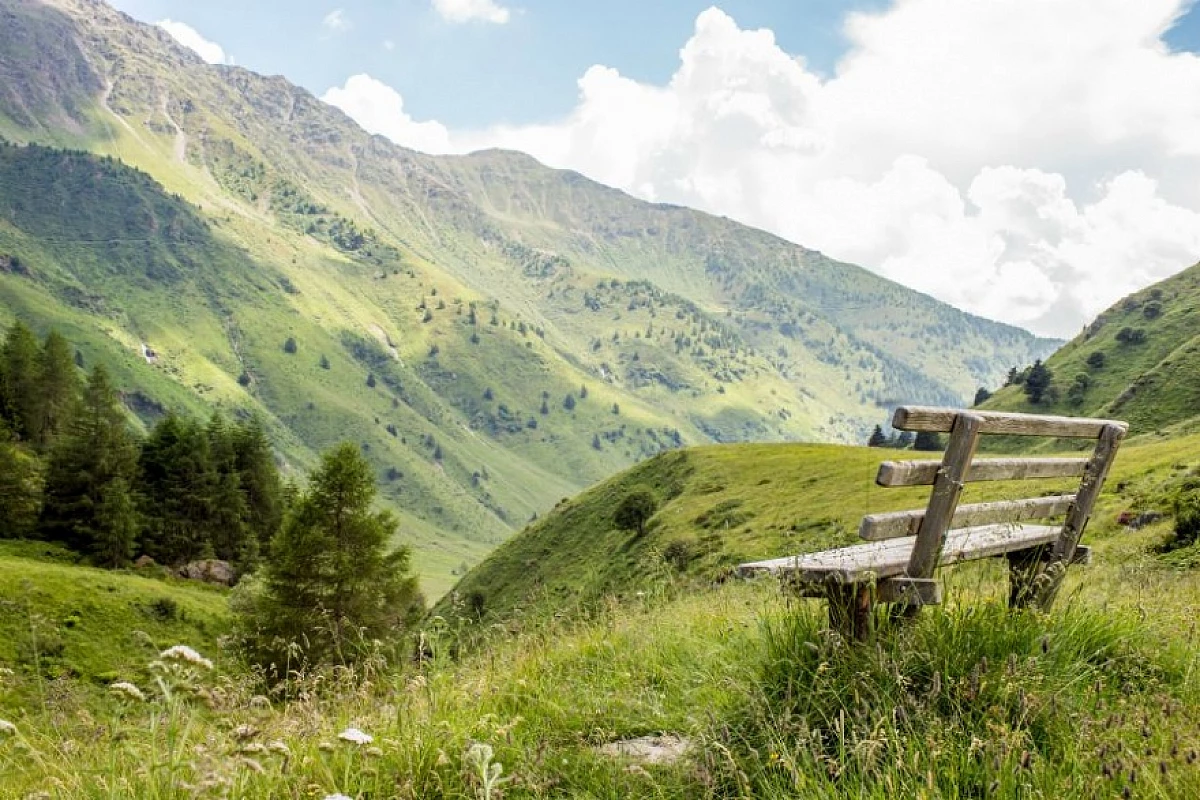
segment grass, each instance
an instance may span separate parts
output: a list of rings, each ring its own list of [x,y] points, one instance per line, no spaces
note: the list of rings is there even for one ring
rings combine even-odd
[[[77,566],[74,554],[48,543],[0,541],[0,662],[30,675],[53,681],[61,679],[94,684],[108,683],[135,666],[141,667],[144,654],[180,643],[212,652],[229,619],[225,592],[189,582]],[[0,708],[11,701],[0,689]]]
[[[847,646],[826,630],[820,601],[787,599],[772,581],[710,583],[701,572],[669,570],[649,545],[641,571],[604,553],[629,542],[628,535],[580,529],[593,549],[555,567],[557,579],[591,601],[557,608],[524,602],[504,613],[434,615],[421,628],[422,661],[372,661],[355,671],[308,674],[289,699],[266,694],[252,676],[219,657],[216,671],[155,667],[156,648],[180,639],[215,657],[223,596],[212,590],[75,567],[64,553],[34,544],[4,544],[0,568],[25,576],[26,588],[4,586],[3,594],[28,608],[10,620],[63,620],[83,608],[55,670],[0,652],[11,673],[0,674],[0,717],[16,724],[17,735],[0,739],[1,796],[46,792],[52,797],[321,797],[338,791],[355,798],[484,797],[479,744],[490,747],[504,797],[964,797],[1108,796],[1189,797],[1200,789],[1196,614],[1200,606],[1200,580],[1192,567],[1158,554],[1169,520],[1133,532],[1115,525],[1117,510],[1145,507],[1195,465],[1196,440],[1148,438],[1125,447],[1087,538],[1096,553],[1092,567],[1073,570],[1052,613],[1009,613],[1001,606],[1006,587],[1000,564],[978,563],[947,571],[947,605],[926,610],[912,626],[885,625],[866,646]],[[852,532],[829,527],[860,512],[853,505],[882,453],[861,448],[730,446],[662,456],[561,508],[564,530],[601,518],[622,481],[654,484],[665,502],[648,537],[721,535],[708,565],[763,548],[835,540]],[[692,746],[681,762],[665,765],[634,763],[599,753],[604,743],[657,733],[683,736]],[[139,608],[159,596],[174,596],[188,617],[157,629]],[[133,681],[149,698],[138,703],[105,687],[116,678]],[[348,726],[370,733],[372,743],[356,746],[337,737]],[[188,628],[210,607],[212,624]],[[25,633],[15,628],[0,641],[20,642]],[[127,631],[148,631],[155,647]],[[779,489],[803,485],[796,497]]]

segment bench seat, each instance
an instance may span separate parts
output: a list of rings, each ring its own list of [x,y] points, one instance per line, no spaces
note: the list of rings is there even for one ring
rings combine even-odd
[[[851,584],[897,576],[905,574],[916,539],[915,535],[854,545],[832,550],[742,564],[737,568],[741,574],[774,573],[801,582],[828,582]],[[1009,523],[969,527],[949,531],[939,563],[945,565],[1011,553],[1053,543],[1061,533],[1061,526],[1030,525]]]

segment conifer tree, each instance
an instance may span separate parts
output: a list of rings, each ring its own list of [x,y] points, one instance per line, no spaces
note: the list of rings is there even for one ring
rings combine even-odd
[[[362,644],[375,639],[387,639],[403,631],[421,612],[422,600],[410,573],[408,548],[388,549],[397,524],[391,512],[370,510],[375,494],[375,481],[370,466],[353,443],[345,443],[324,455],[307,491],[297,499],[271,547],[271,556],[265,566],[261,593],[238,606],[240,638],[249,658],[265,666],[281,667],[288,662],[280,643],[299,646],[307,663],[349,663],[362,654]]]
[[[887,445],[887,438],[884,434],[880,425],[875,425],[867,443],[869,447],[881,447]]]
[[[37,426],[38,406],[37,386],[40,356],[37,341],[30,329],[18,320],[8,331],[0,352],[0,411],[7,420],[11,431],[21,440],[30,441]]]
[[[245,496],[247,508],[247,524],[253,535],[257,538],[260,552],[266,552],[271,540],[279,529],[284,515],[285,506],[284,487],[260,418],[253,417],[248,421],[239,426],[234,435],[234,447],[241,488]]]
[[[35,389],[38,399],[32,422],[34,426],[29,437],[36,447],[44,449],[62,432],[77,399],[80,386],[70,347],[66,339],[53,330],[46,338],[40,353],[35,381]]]
[[[82,397],[65,430],[53,447],[47,468],[43,507],[39,527],[44,538],[61,542],[80,552],[92,552],[106,527],[113,525],[105,515],[124,505],[119,494],[127,493],[135,471],[137,454],[135,442],[126,425],[125,415],[105,369],[98,365],[92,371]]]
[[[116,477],[100,491],[100,501],[96,508],[95,527],[90,548],[93,558],[98,565],[113,568],[127,566],[135,554],[140,521],[129,483],[122,477]]]
[[[145,526],[143,537],[143,551],[160,563],[172,564],[183,563],[212,555],[211,518],[214,512],[212,501],[212,485],[214,477],[206,432],[195,422],[182,420],[174,414],[168,414],[155,427],[142,447],[140,462],[141,488]]]
[[[1024,382],[1024,391],[1031,403],[1037,404],[1042,401],[1050,387],[1052,380],[1052,374],[1040,359],[1035,361]]]
[[[234,437],[235,433],[219,412],[213,415],[206,431],[210,455],[209,504],[212,511],[207,526],[209,539],[216,558],[228,561],[243,569],[250,567],[256,561],[258,554],[258,540],[248,526],[249,511],[247,498],[242,488]]]
[[[8,439],[8,435],[0,423],[0,539],[11,538],[23,538],[29,535],[36,526],[41,502],[41,478],[36,460]]]

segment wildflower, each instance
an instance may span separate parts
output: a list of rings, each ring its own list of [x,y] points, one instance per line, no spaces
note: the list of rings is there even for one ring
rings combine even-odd
[[[14,724],[4,719],[0,719],[0,734],[7,734],[16,735],[17,729]]]
[[[339,739],[359,745],[365,745],[373,742],[373,737],[359,729],[352,727],[348,727],[338,735]]]
[[[175,645],[159,654],[159,659],[183,661],[209,669],[213,669],[213,662],[209,659],[203,657],[194,649],[186,645]]]
[[[346,795],[339,793],[335,793],[324,796],[323,800],[354,800]]]
[[[267,748],[263,744],[255,742],[251,742],[241,745],[240,752],[244,754],[260,754],[266,752]]]
[[[267,747],[270,751],[286,755],[290,755],[290,750],[284,742],[280,740],[274,740],[268,743]]]
[[[129,699],[140,701],[145,701],[147,696],[135,685],[126,681],[119,681],[111,684],[109,688],[111,692],[122,695]]]

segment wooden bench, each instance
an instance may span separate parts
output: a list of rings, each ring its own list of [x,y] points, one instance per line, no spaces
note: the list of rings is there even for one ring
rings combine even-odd
[[[1128,425],[1119,421],[909,406],[897,409],[893,422],[895,429],[951,434],[941,461],[889,461],[880,465],[875,483],[884,487],[929,485],[933,487],[925,509],[866,515],[860,525],[860,536],[869,543],[820,552],[743,564],[737,569],[741,574],[775,573],[802,595],[828,597],[831,627],[852,638],[861,639],[869,634],[874,603],[894,603],[907,615],[941,600],[941,588],[933,576],[937,566],[996,556],[1007,557],[1010,568],[1010,606],[1051,606],[1068,564],[1086,562],[1091,553],[1078,543]],[[1097,439],[1090,458],[973,458],[981,435],[990,434]],[[1075,494],[965,505],[958,503],[965,482],[1082,477]],[[1062,525],[1025,523],[1066,516]]]

